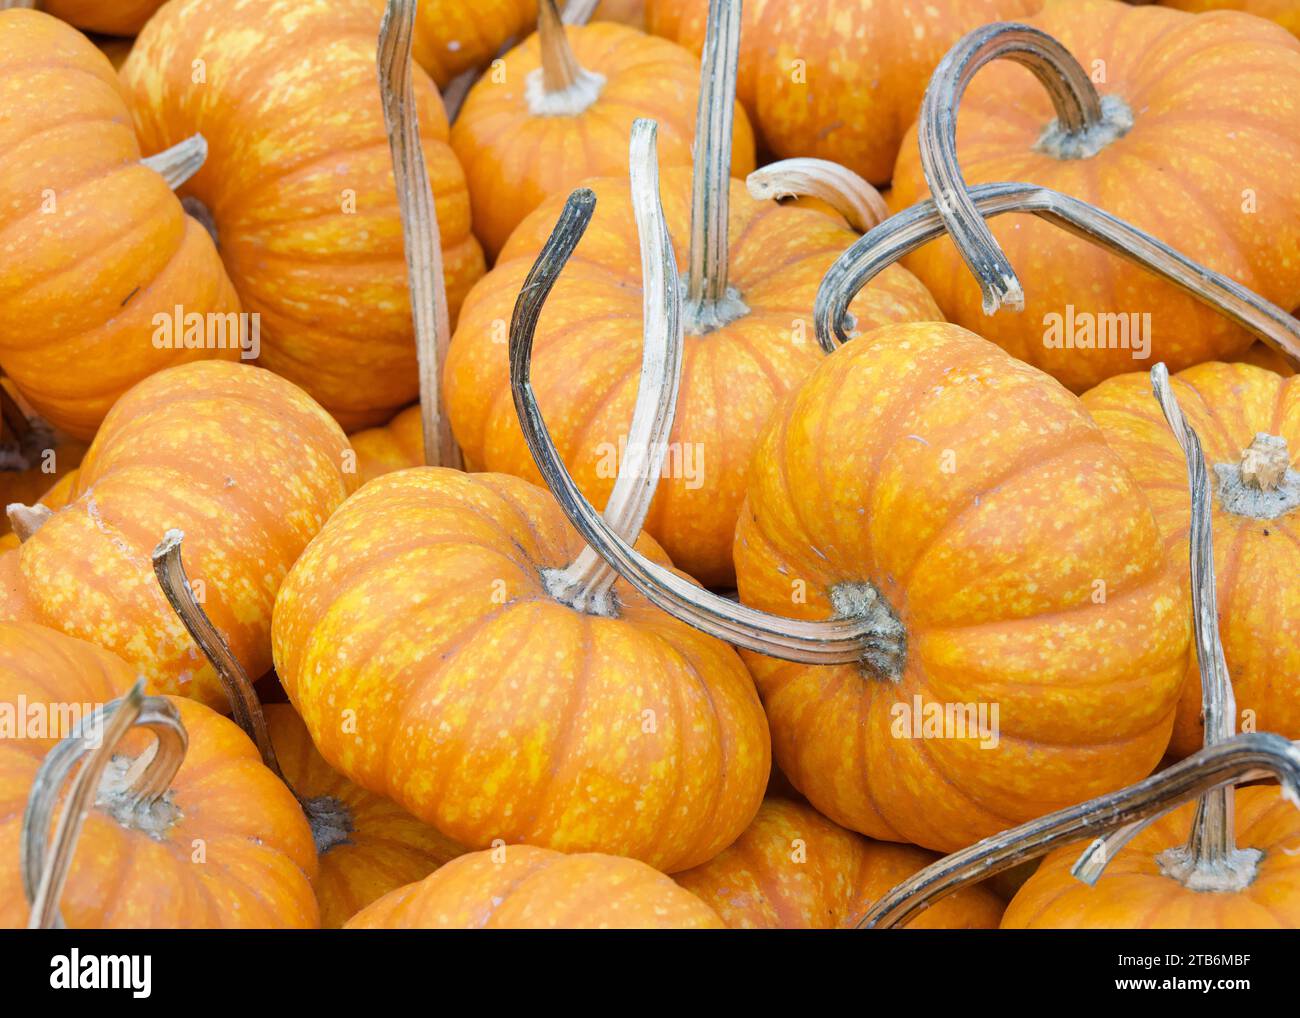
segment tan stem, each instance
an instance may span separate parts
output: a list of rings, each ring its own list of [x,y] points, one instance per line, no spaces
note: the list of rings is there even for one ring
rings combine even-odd
[[[426,463],[436,466],[461,467],[461,458],[440,400],[439,381],[450,340],[450,321],[435,204],[420,141],[412,75],[412,46],[417,0],[388,0],[380,31],[377,57],[382,105],[389,142],[403,232],[416,344]]]
[[[817,158],[799,157],[774,162],[751,173],[745,180],[751,198],[762,200],[807,196],[826,202],[848,222],[849,226],[861,234],[888,218],[889,210],[878,190],[855,172],[837,163]]]
[[[163,177],[172,191],[177,190],[202,168],[208,155],[208,148],[205,138],[200,134],[196,134],[161,152],[141,159],[141,164],[153,170]]]
[[[586,110],[599,98],[606,81],[603,75],[587,70],[580,65],[570,45],[566,31],[554,0],[538,0],[538,33],[541,66],[530,74],[525,84],[526,98],[530,112],[535,116],[575,116]]]
[[[0,10],[17,9],[36,9],[40,0],[0,0]]]
[[[27,542],[54,514],[52,510],[40,503],[31,506],[21,503],[10,503],[5,509],[13,531],[21,543]]]
[[[1242,482],[1260,491],[1273,491],[1281,486],[1290,467],[1290,455],[1285,437],[1258,432],[1250,445],[1243,451],[1239,468]]]
[[[564,7],[562,20],[568,25],[584,25],[589,22],[599,4],[599,0],[568,0]]]

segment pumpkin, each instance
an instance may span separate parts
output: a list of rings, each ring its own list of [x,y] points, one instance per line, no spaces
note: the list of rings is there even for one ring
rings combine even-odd
[[[527,34],[535,24],[537,15],[537,0],[477,0],[473,4],[461,0],[421,0],[418,9],[414,37],[414,57],[438,88],[443,88],[459,75],[487,64],[510,39]],[[371,5],[378,13],[383,11],[386,0],[371,0]]]
[[[768,797],[741,838],[704,865],[675,875],[677,882],[713,908],[729,928],[836,928],[852,926],[868,905],[881,894],[934,859],[934,855],[912,846],[873,842],[836,825],[806,805],[785,799]],[[925,912],[913,926],[920,928],[996,928],[1004,905],[986,889],[970,888]]]
[[[621,174],[625,168],[629,127],[638,115],[656,118],[663,165],[690,165],[701,69],[696,58],[676,44],[612,22],[564,28],[553,0],[541,0],[537,32],[496,62],[469,92],[451,131],[451,144],[466,171],[475,232],[491,258],[500,252],[514,228],[550,194],[565,194],[585,178]],[[736,111],[733,134],[734,168],[741,176],[754,168],[754,137],[742,109]]]
[[[1300,673],[1300,473],[1290,465],[1300,453],[1300,382],[1248,364],[1206,363],[1173,376],[1173,388],[1187,418],[1200,437],[1217,495],[1212,507],[1220,634],[1243,726],[1300,739],[1300,693],[1293,678]],[[1144,372],[1111,378],[1083,396],[1083,403],[1154,508],[1161,535],[1172,557],[1187,561],[1190,520],[1184,456],[1151,395],[1151,382]],[[1204,737],[1198,663],[1192,655],[1169,751],[1181,757],[1201,747]]]
[[[1028,24],[1061,42],[1084,66],[1068,69],[1079,92],[1063,92],[1060,100],[1085,126],[1075,133],[1053,121],[1053,103],[1024,67],[1001,62],[980,71],[961,98],[955,141],[965,182],[1027,181],[1074,196],[1141,228],[1189,257],[1288,309],[1300,304],[1300,194],[1286,186],[1300,153],[1300,42],[1275,25],[1231,11],[1197,16],[1155,7],[1133,7],[1110,0],[1051,0]],[[920,249],[903,260],[933,292],[946,317],[985,336],[1079,392],[1155,357],[1176,371],[1205,360],[1228,358],[1247,349],[1252,335],[1172,285],[1077,237],[1061,237],[1048,223],[1018,217],[1000,219],[989,228],[1017,273],[1030,280],[1022,314],[984,315],[995,307],[968,278],[948,237]],[[966,40],[937,73],[929,95],[940,118],[954,107],[972,46],[990,49],[1015,37],[1019,56],[1057,79],[1050,40],[1027,38],[1012,25]],[[928,194],[913,129],[905,140],[894,174],[890,203],[900,209]],[[949,165],[955,156],[945,138],[940,158]],[[1003,301],[1019,299],[1009,285]]]
[[[713,114],[701,121],[696,151],[711,156],[694,178],[686,168],[668,167],[662,174],[663,206],[672,238],[690,238],[689,247],[676,246],[677,263],[689,266],[684,357],[671,456],[646,525],[676,565],[709,587],[734,585],[731,547],[746,475],[762,427],[776,404],[821,362],[809,312],[825,269],[857,236],[823,214],[750,198],[741,182],[727,177],[728,129],[717,130],[732,106],[728,53],[721,45],[702,75]],[[544,414],[584,493],[599,506],[608,498],[623,454],[641,349],[637,324],[642,298],[630,188],[625,179],[597,178],[584,183],[596,196],[596,215],[540,317],[534,385]],[[516,296],[564,201],[554,194],[516,228],[493,270],[472,290],[452,339],[443,380],[448,416],[469,468],[539,478],[512,405],[505,331]],[[851,310],[864,329],[891,322],[932,320],[941,317],[929,295],[906,270],[891,267],[858,297]],[[717,3],[719,15],[735,16],[728,3]]]
[[[1196,13],[1224,10],[1235,10],[1275,21],[1294,35],[1300,36],[1300,6],[1292,0],[1158,0],[1165,6]]]
[[[183,189],[187,199],[200,203],[213,224],[222,258],[248,313],[259,315],[261,364],[305,388],[348,430],[380,424],[416,397],[418,383],[402,233],[376,73],[376,43],[381,19],[369,0],[253,0],[233,6],[214,0],[170,2],[146,25],[122,70],[142,143],[150,152],[170,145],[177,138],[201,131],[210,146],[210,159]],[[417,67],[413,84],[425,162],[435,196],[448,296],[453,316],[469,286],[483,271],[482,253],[470,232],[469,205],[461,168],[447,143],[448,127],[435,88]]]
[[[94,32],[115,36],[135,36],[166,0],[115,0],[111,3],[106,3],[101,0],[40,0],[40,5],[45,12],[64,21],[86,32]]]
[[[356,456],[356,471],[361,484],[383,474],[425,464],[421,409],[418,404],[400,412],[386,425],[361,431],[348,437]]]
[[[1024,18],[1040,8],[1043,0],[894,0],[888,3],[864,3],[859,0],[808,0],[794,5],[781,0],[746,0],[744,6],[738,94],[766,147],[778,157],[813,156],[841,163],[876,184],[888,183],[905,130],[915,117],[930,75],[946,51],[963,33],[990,21]],[[647,24],[650,32],[671,38],[697,54],[703,47],[708,0],[647,0]]]
[[[506,846],[466,855],[444,866],[422,881],[397,889],[360,912],[346,926],[350,929],[402,928],[481,929],[718,929],[724,926],[713,909],[665,876],[635,859],[592,853],[570,855],[527,845]]]
[[[5,236],[0,285],[0,365],[38,415],[73,438],[88,441],[114,401],[139,380],[164,367],[201,358],[236,358],[239,346],[204,348],[160,341],[158,315],[169,321],[175,308],[221,321],[241,308],[208,234],[185,213],[161,174],[141,162],[141,148],[131,127],[125,94],[107,58],[77,30],[43,13],[15,8],[0,12],[0,203],[0,228]]]
[[[45,421],[30,414],[22,405],[23,401],[8,379],[0,379],[0,406],[3,410],[4,437],[0,445],[0,505],[35,502],[45,496],[79,465],[86,448],[85,444],[68,438],[52,430]],[[8,518],[0,521],[0,535],[9,532]]]
[[[251,365],[206,361],[161,371],[137,385],[114,406],[84,458],[67,505],[53,513],[17,548],[0,554],[0,617],[40,622],[115,651],[141,670],[156,690],[193,696],[211,705],[225,704],[222,687],[156,589],[148,556],[161,535],[173,527],[187,532],[193,574],[204,586],[211,613],[247,671],[258,676],[270,668],[270,608],[282,577],[326,518],[356,485],[356,475],[343,472],[343,460],[350,452],[343,432],[316,403],[286,380]]]
[[[318,911],[309,880],[317,868],[310,832],[293,796],[260,764],[254,747],[232,723],[201,704],[182,698],[147,699],[166,708],[188,740],[188,748],[164,795],[142,810],[126,781],[130,766],[153,740],[138,730],[113,747],[93,808],[87,814],[60,900],[63,919],[71,928],[315,927]],[[136,671],[110,652],[39,625],[0,622],[0,716],[27,726],[0,742],[0,927],[22,927],[29,921],[19,856],[25,805],[43,761],[60,738],[49,726],[34,731],[35,718],[61,726],[130,691]]]
[[[1279,353],[1263,342],[1257,341],[1247,348],[1245,352],[1235,357],[1234,361],[1250,364],[1264,368],[1285,377],[1290,377],[1296,373],[1295,368]]]
[[[129,54],[135,39],[108,37],[99,37],[94,40],[95,44],[108,58],[115,69],[119,69]]]

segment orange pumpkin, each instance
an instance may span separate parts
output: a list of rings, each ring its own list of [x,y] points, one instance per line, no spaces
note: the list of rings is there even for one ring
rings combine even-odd
[[[41,0],[40,6],[47,13],[63,20],[84,31],[116,36],[135,36],[166,0],[114,0],[110,4],[100,0]]]
[[[531,31],[536,21],[538,0],[476,0],[472,4],[461,0],[421,0],[417,12],[413,42],[414,58],[439,88],[443,88],[456,76],[486,65],[513,38],[521,37]],[[382,14],[387,0],[371,0],[371,7]]]
[[[1248,364],[1206,363],[1173,376],[1174,391],[1190,424],[1200,436],[1215,493],[1212,511],[1220,631],[1227,665],[1235,687],[1240,726],[1248,730],[1273,731],[1300,740],[1300,693],[1293,678],[1300,673],[1300,473],[1290,465],[1300,454],[1300,382]],[[1144,372],[1111,378],[1083,396],[1084,404],[1153,506],[1164,542],[1173,560],[1187,562],[1190,519],[1184,456],[1151,395],[1151,381]],[[1204,743],[1198,663],[1192,654],[1169,750],[1178,757],[1193,752]]]
[[[422,881],[393,891],[362,911],[347,924],[348,929],[402,928],[483,929],[523,928],[528,929],[716,929],[724,926],[716,914],[703,902],[654,869],[636,860],[601,854],[568,855],[524,844],[468,854],[447,864]]]
[[[1025,68],[1002,61],[980,71],[962,97],[957,122],[957,147],[966,182],[1021,181],[1040,184],[1083,200],[1145,230],[1182,253],[1287,309],[1300,304],[1300,195],[1286,185],[1300,156],[1300,43],[1276,25],[1231,11],[1197,16],[1155,7],[1133,7],[1110,0],[1053,0],[1027,23],[1058,39],[1083,65],[1082,78],[1100,78],[1101,107],[1082,133],[1066,132],[1053,122],[1053,102]],[[981,296],[947,237],[918,250],[903,262],[929,286],[949,319],[978,332],[1080,392],[1151,357],[1175,370],[1244,351],[1253,338],[1246,330],[1137,266],[1035,218],[1003,217],[989,226],[1025,285],[1024,313],[985,317]],[[904,141],[894,175],[890,202],[899,209],[927,196],[914,129]]]
[[[349,430],[381,423],[415,398],[418,386],[402,232],[376,74],[376,48],[380,19],[370,0],[254,0],[232,7],[217,0],[178,0],[163,8],[142,33],[122,70],[144,148],[153,151],[200,131],[211,146],[208,163],[185,187],[184,194],[202,204],[214,225],[221,255],[247,311],[259,315],[261,363],[306,389]],[[469,286],[483,271],[482,253],[470,232],[469,206],[463,174],[447,142],[449,128],[435,89],[418,67],[414,73],[415,100],[427,169],[435,197],[448,295],[453,316]]]
[[[18,548],[0,554],[0,618],[34,620],[111,649],[139,668],[157,690],[191,695],[211,705],[225,705],[225,696],[213,672],[171,612],[156,584],[149,563],[150,552],[164,532],[176,527],[188,533],[192,575],[204,585],[213,618],[250,674],[260,675],[270,667],[270,609],[281,579],[329,514],[356,485],[356,476],[342,471],[348,440],[324,411],[291,383],[253,366],[207,361],[159,372],[130,391],[114,406],[84,458],[68,502]]]
[[[6,253],[0,268],[0,364],[38,414],[73,438],[88,440],[115,400],[139,380],[164,367],[201,358],[236,358],[239,348],[204,349],[159,343],[157,315],[170,316],[177,305],[196,315],[239,313],[240,304],[207,233],[185,213],[160,173],[141,164],[141,148],[131,127],[125,94],[108,60],[78,31],[43,13],[19,9],[0,12],[0,161],[0,222]]]
[[[254,747],[234,724],[198,703],[180,698],[167,699],[188,736],[188,748],[167,792],[149,810],[131,808],[134,801],[123,778],[154,737],[133,731],[117,747],[98,787],[98,801],[86,817],[60,901],[63,920],[72,928],[315,927],[318,911],[309,880],[317,869],[310,831],[292,794],[261,765]],[[11,731],[0,742],[0,927],[21,927],[29,921],[19,860],[24,807],[42,762],[59,738],[50,727],[31,729],[37,718],[60,726],[78,710],[89,712],[130,690],[136,670],[108,651],[40,626],[0,622],[0,717],[26,724],[27,737]]]
[[[1264,368],[1284,377],[1289,377],[1296,374],[1296,370],[1283,356],[1261,341],[1257,341],[1247,348],[1245,352],[1232,359],[1235,361],[1254,365]]]
[[[1200,13],[1224,10],[1242,11],[1263,18],[1273,20],[1295,35],[1300,36],[1300,5],[1293,0],[1158,0],[1163,5],[1194,13]]]
[[[359,481],[363,483],[383,474],[425,464],[421,409],[416,405],[400,412],[386,425],[355,433],[348,438],[356,455],[355,466]]]
[[[504,56],[471,89],[452,128],[451,143],[466,172],[475,231],[491,258],[500,252],[515,227],[549,195],[566,193],[585,178],[623,174],[630,126],[636,117],[654,117],[658,122],[660,159],[663,165],[690,165],[700,87],[700,62],[680,46],[622,25],[604,22],[564,29],[553,0],[542,0],[537,32]],[[737,108],[733,131],[734,171],[741,176],[754,169],[754,137],[743,111]]]
[[[859,0],[806,0],[795,5],[782,0],[744,0],[738,95],[767,148],[779,157],[816,156],[843,164],[876,184],[888,183],[904,132],[915,117],[931,72],[951,45],[966,32],[986,22],[1024,18],[1040,8],[1043,0],[891,0],[887,3],[864,3]],[[648,31],[671,38],[697,54],[703,47],[708,0],[648,0],[647,19]]]
[[[810,807],[789,800],[767,797],[752,823],[736,842],[705,864],[674,876],[677,882],[713,908],[730,928],[769,928],[802,929],[851,927],[875,898],[936,858],[933,854],[911,846],[873,842],[830,822]],[[917,928],[996,928],[1004,906],[991,892],[978,887],[965,890],[923,913],[912,925]]]

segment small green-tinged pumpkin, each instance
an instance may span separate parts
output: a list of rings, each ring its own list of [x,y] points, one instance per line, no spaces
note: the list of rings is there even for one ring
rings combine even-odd
[[[527,845],[511,845],[458,857],[420,882],[393,891],[351,918],[347,929],[403,928],[472,929],[720,929],[724,924],[709,906],[663,874],[637,860],[596,853],[567,854]]]

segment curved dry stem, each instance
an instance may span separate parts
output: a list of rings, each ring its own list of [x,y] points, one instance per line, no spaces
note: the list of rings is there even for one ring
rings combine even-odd
[[[526,99],[531,113],[536,116],[576,116],[590,107],[599,97],[606,81],[604,75],[584,69],[578,62],[569,43],[555,0],[538,0],[538,31],[541,67],[531,72],[525,84]]]
[[[17,9],[35,9],[39,0],[0,0],[0,10]]]
[[[992,836],[935,862],[895,887],[871,906],[857,924],[858,928],[891,928],[904,925],[920,912],[957,890],[1084,837],[1166,814],[1188,800],[1223,785],[1272,775],[1280,780],[1284,796],[1300,809],[1300,747],[1274,733],[1251,733],[1206,747],[1176,764],[1129,787],[1056,812]]]
[[[40,502],[30,506],[22,503],[9,503],[5,510],[13,531],[19,539],[20,545],[30,539],[55,513]]]
[[[382,105],[390,149],[403,232],[418,362],[425,460],[430,465],[460,468],[461,458],[440,400],[439,382],[451,334],[442,255],[435,205],[420,141],[412,76],[412,42],[417,0],[388,0],[380,31],[377,60]]]
[[[736,289],[728,285],[728,226],[735,97],[739,57],[741,0],[710,0],[703,53],[694,149],[691,234],[684,319],[687,332],[702,336],[742,316],[749,310]]]
[[[819,199],[827,203],[846,220],[851,228],[860,233],[866,232],[889,216],[888,207],[877,189],[852,170],[832,161],[807,157],[799,157],[774,162],[752,172],[745,180],[749,194],[757,200],[779,200],[783,198],[807,196]]]
[[[925,94],[918,124],[918,140],[923,171],[948,232],[981,287],[984,314],[994,314],[1003,303],[1017,310],[1023,309],[1024,293],[1016,274],[969,196],[956,154],[956,124],[961,97],[977,70],[993,60],[1008,59],[1029,68],[1047,90],[1058,115],[1039,141],[1038,148],[1060,158],[1086,158],[1122,134],[1132,125],[1132,114],[1117,96],[1102,101],[1088,75],[1066,48],[1046,33],[1019,23],[996,23],[973,30],[955,44],[936,68]]]
[[[162,176],[172,191],[177,190],[203,167],[208,154],[208,145],[202,134],[198,133],[161,152],[141,159],[141,164],[153,170]]]
[[[152,729],[158,739],[154,747],[136,759],[115,794],[119,811],[147,810],[165,793],[184,759],[188,737],[174,704],[162,697],[144,697],[142,679],[126,695],[100,708],[46,755],[32,784],[20,834],[20,864],[25,894],[30,905],[29,928],[64,928],[58,905],[87,813],[95,805],[104,772],[123,737],[133,726]],[[50,829],[63,786],[80,762],[51,842]]]
[[[1255,335],[1294,364],[1300,365],[1300,321],[1241,285],[1193,261],[1147,233],[1087,203],[1044,187],[1020,183],[998,183],[973,186],[968,193],[980,215],[989,218],[1012,212],[1028,212],[1138,264],[1215,309]],[[943,217],[933,199],[927,199],[894,215],[859,239],[837,259],[824,277],[815,300],[814,320],[818,342],[828,353],[850,338],[851,322],[847,307],[864,286],[889,264],[946,233]]]
[[[638,230],[643,278],[643,357],[636,401],[624,451],[620,450],[618,474],[602,517],[626,541],[634,542],[641,531],[659,482],[673,422],[680,378],[683,339],[676,263],[660,199],[655,121],[640,118],[633,123],[630,145],[631,196]],[[583,610],[608,616],[617,613],[612,589],[617,575],[594,550],[587,546],[567,569],[553,571],[546,578],[549,591],[561,600]]]
[[[583,188],[571,194],[555,227],[523,285],[514,310],[510,335],[511,386],[522,432],[544,480],[572,524],[589,544],[621,577],[663,610],[707,633],[747,649],[790,660],[816,664],[862,663],[886,629],[875,606],[867,598],[847,599],[861,601],[863,614],[820,622],[793,620],[759,611],[710,592],[642,556],[603,519],[577,487],[564,464],[542,418],[530,380],[532,347],[538,318],[554,284],[591,218],[595,195]]]
[[[564,7],[562,19],[565,24],[574,25],[584,25],[589,22],[599,4],[599,0],[568,0]]]

